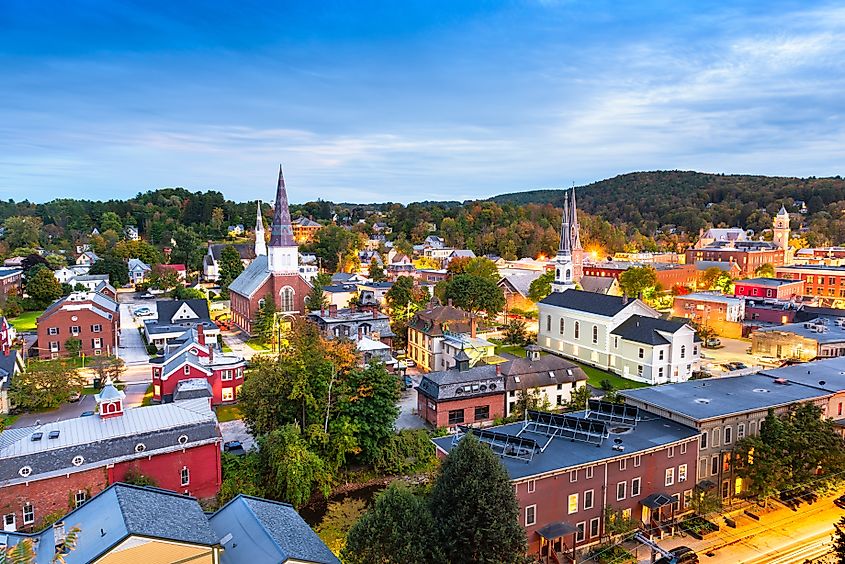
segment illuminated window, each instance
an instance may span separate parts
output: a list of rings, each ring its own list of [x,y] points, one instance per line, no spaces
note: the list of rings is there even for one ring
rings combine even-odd
[[[568,514],[572,514],[577,513],[578,509],[579,501],[579,497],[578,493],[573,493],[568,496]]]

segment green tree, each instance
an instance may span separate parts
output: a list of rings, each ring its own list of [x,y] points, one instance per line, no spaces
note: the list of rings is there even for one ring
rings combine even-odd
[[[259,308],[256,314],[256,318],[253,324],[253,330],[256,336],[264,343],[269,343],[272,339],[276,321],[276,306],[272,294],[268,293],[264,298],[264,302]]]
[[[357,429],[356,436],[364,461],[372,462],[377,458],[380,447],[385,444],[394,432],[394,423],[400,412],[396,404],[400,397],[399,382],[396,377],[387,372],[383,364],[372,361],[367,368],[350,372],[345,382],[342,401],[340,405],[340,413],[353,421]]]
[[[705,517],[722,510],[722,502],[721,498],[715,490],[715,488],[707,488],[703,487],[698,483],[693,489],[690,501],[692,507],[695,514]]]
[[[109,379],[114,383],[121,381],[122,377],[126,372],[126,368],[124,360],[116,356],[93,356],[87,366],[94,371],[101,382],[104,383]]]
[[[55,277],[52,271],[47,268],[43,267],[37,267],[30,271],[26,279],[26,293],[36,305],[39,308],[44,308],[63,295],[61,284]]]
[[[317,311],[329,306],[329,301],[324,288],[315,282],[305,300],[308,311]]]
[[[251,451],[243,456],[239,456],[224,452],[221,456],[222,480],[221,487],[217,498],[220,505],[224,504],[241,493],[258,497],[265,497],[265,493],[263,485],[263,472],[261,456],[255,451]]]
[[[164,265],[157,265],[152,270],[148,278],[149,285],[152,287],[167,291],[177,287],[183,285],[179,275],[175,270]]]
[[[382,282],[388,280],[386,275],[383,267],[374,256],[370,261],[369,268],[369,278],[374,282]]]
[[[183,261],[189,271],[199,268],[199,261],[203,253],[200,247],[200,239],[195,230],[191,228],[179,225],[173,233],[173,238],[176,244],[174,255]]]
[[[496,284],[501,278],[499,274],[498,269],[494,262],[485,257],[473,257],[468,262],[464,268],[463,273],[486,279]]]
[[[228,292],[228,286],[242,273],[244,269],[240,254],[235,247],[231,245],[227,245],[221,250],[220,271],[220,276],[219,280],[220,286]]]
[[[518,320],[513,320],[508,323],[505,329],[504,336],[504,343],[507,344],[517,345],[521,346],[526,344],[528,339],[525,321]]]
[[[511,411],[512,415],[522,417],[527,410],[549,411],[551,407],[548,397],[542,393],[540,389],[535,387],[530,389],[520,389],[517,393],[516,400]]]
[[[580,411],[586,409],[587,403],[592,396],[589,386],[585,385],[574,388],[570,394],[570,399],[566,406],[566,411]]]
[[[101,216],[100,225],[100,231],[103,233],[109,230],[119,233],[123,231],[123,225],[120,218],[115,212],[107,211]]]
[[[437,529],[435,537],[446,562],[505,563],[523,562],[527,548],[526,535],[519,522],[519,507],[507,471],[490,448],[482,444],[471,434],[466,434],[442,464],[429,498],[429,506]]]
[[[502,290],[497,284],[488,278],[483,278],[468,274],[462,274],[453,277],[449,282],[445,292],[446,299],[452,299],[455,306],[473,313],[483,311],[487,313],[489,317],[494,317],[504,308],[505,300]]]
[[[357,259],[357,253],[361,246],[359,235],[336,225],[327,225],[319,230],[315,235],[313,242],[305,247],[322,259],[323,267],[333,272],[342,271],[347,266],[353,258]]]
[[[104,256],[92,265],[90,270],[90,274],[108,274],[110,283],[116,287],[120,287],[129,283],[129,277],[127,264],[120,258],[112,256]]]
[[[775,277],[775,271],[773,263],[765,263],[757,268],[754,273],[756,277],[773,278]]]
[[[84,381],[71,361],[63,359],[48,361],[30,361],[26,371],[19,374],[13,379],[10,392],[11,403],[24,411],[56,408],[69,400],[72,392],[81,391]]]
[[[390,289],[386,292],[385,299],[391,321],[406,321],[412,317],[427,302],[427,293],[422,289],[415,287],[414,279],[409,276],[399,276],[394,282]]]
[[[625,294],[631,297],[642,297],[644,292],[657,286],[656,271],[651,267],[634,267],[626,270],[619,276],[619,283],[620,287]]]
[[[705,289],[712,289],[716,287],[717,280],[724,274],[723,270],[717,267],[709,267],[700,275],[699,282],[700,286]]]
[[[43,224],[41,218],[30,216],[13,216],[8,218],[2,223],[5,229],[4,240],[8,244],[9,248],[14,249],[20,247],[36,247],[38,246]]]
[[[259,451],[266,474],[267,491],[271,497],[284,500],[297,507],[302,507],[310,498],[313,490],[318,489],[328,496],[331,476],[322,458],[311,450],[298,425],[289,423],[273,431],[259,440]]]
[[[82,347],[82,342],[79,338],[71,337],[65,341],[64,345],[66,350],[71,357],[76,357],[80,356],[81,351]]]
[[[555,278],[555,271],[547,271],[542,274],[530,284],[528,296],[532,301],[539,302],[551,293],[551,285]]]
[[[225,219],[224,214],[223,208],[215,207],[212,211],[210,225],[213,230],[217,233],[220,234],[222,231],[223,224]]]
[[[445,561],[436,544],[436,527],[425,500],[411,491],[408,487],[398,483],[393,483],[377,497],[373,506],[349,531],[342,555],[343,561],[349,564],[368,564],[377,562],[384,564],[423,564]],[[409,527],[408,523],[414,523],[413,527]]]
[[[154,246],[147,242],[142,240],[123,240],[116,243],[112,250],[111,254],[126,261],[131,258],[136,258],[150,265],[155,265],[162,262],[162,258],[160,252]]]

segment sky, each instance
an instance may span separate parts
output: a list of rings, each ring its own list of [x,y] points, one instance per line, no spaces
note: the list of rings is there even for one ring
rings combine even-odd
[[[290,201],[398,202],[484,198],[506,192],[580,185],[630,171],[668,169],[792,176],[834,176],[845,166],[845,5],[809,2],[664,2],[424,0],[331,2],[239,1],[0,0],[0,198],[41,202],[60,197],[119,199],[161,187],[181,186],[191,190],[220,190],[233,201],[272,200],[279,163],[283,163]]]

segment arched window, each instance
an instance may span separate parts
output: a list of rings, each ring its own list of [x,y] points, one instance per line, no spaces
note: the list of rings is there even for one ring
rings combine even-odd
[[[547,317],[547,325],[546,323],[547,329],[546,327],[547,332],[550,332],[551,330],[552,319],[550,315],[548,316]]]
[[[263,298],[262,298],[258,300],[258,306],[259,308],[263,308],[266,302],[267,301]]]
[[[594,325],[592,331],[592,341],[593,343],[597,343],[598,339],[598,330],[596,325]]]
[[[561,318],[559,324],[559,331],[560,335],[563,335],[564,334],[565,326],[565,322],[564,318]]]
[[[292,287],[286,286],[281,290],[280,295],[280,311],[285,312],[289,312],[294,311],[294,291]]]
[[[574,338],[578,339],[579,337],[580,339],[580,323],[579,321],[575,321],[574,328]]]
[[[680,349],[680,358],[685,358],[685,349],[686,351],[685,345],[682,345]]]

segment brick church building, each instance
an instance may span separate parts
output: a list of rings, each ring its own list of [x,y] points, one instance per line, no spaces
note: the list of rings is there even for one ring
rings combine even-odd
[[[264,248],[264,229],[259,215],[256,227],[256,258],[229,286],[231,302],[231,312],[233,323],[247,334],[252,334],[252,325],[261,306],[268,296],[272,297],[278,310],[283,316],[290,317],[306,313],[305,300],[313,286],[300,274],[298,249],[293,233],[284,178],[280,166],[270,240],[268,246]]]

